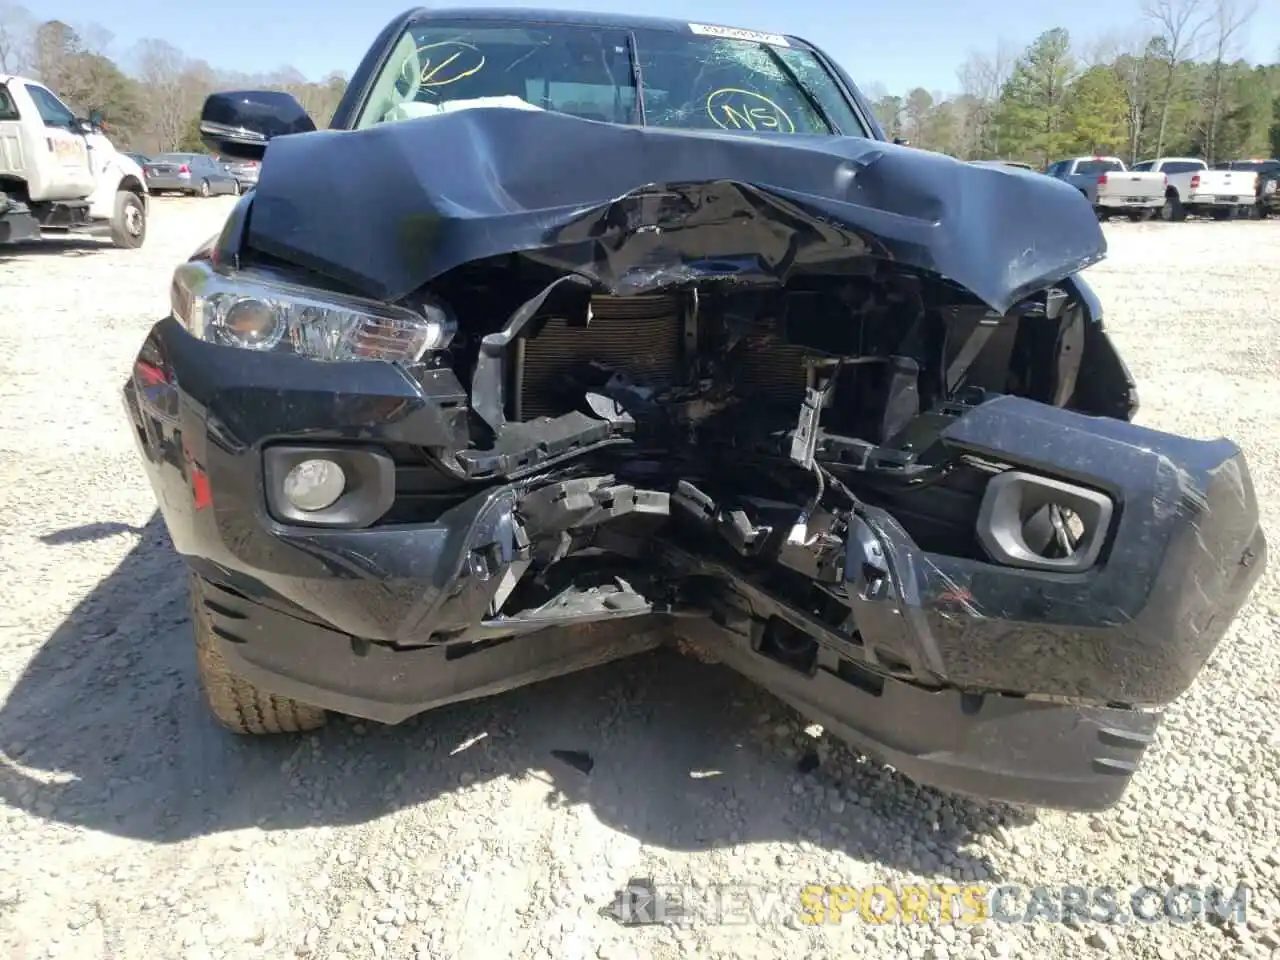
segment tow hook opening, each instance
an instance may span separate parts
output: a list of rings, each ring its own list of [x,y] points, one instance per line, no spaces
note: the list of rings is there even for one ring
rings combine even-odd
[[[995,562],[1015,567],[1073,573],[1083,572],[1093,567],[1102,555],[1115,510],[1115,503],[1106,493],[1020,470],[1008,470],[991,479],[983,496],[978,515],[978,537],[984,548]]]

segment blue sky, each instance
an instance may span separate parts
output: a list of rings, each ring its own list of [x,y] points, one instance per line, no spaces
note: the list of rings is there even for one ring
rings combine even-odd
[[[552,8],[627,11],[801,35],[825,48],[861,84],[878,81],[899,94],[913,85],[948,92],[959,89],[955,71],[970,49],[994,51],[998,36],[1020,47],[1050,26],[1065,25],[1084,43],[1110,32],[1130,30],[1141,21],[1140,0],[1080,0],[1064,5],[1034,0],[902,0],[887,4],[838,2],[834,0],[703,0],[700,4],[670,0],[545,0]],[[175,3],[158,6],[135,1],[103,5],[100,0],[38,0],[27,7],[43,17],[55,17],[75,25],[96,21],[114,33],[113,54],[120,56],[140,37],[160,37],[220,67],[257,72],[288,63],[315,80],[333,68],[352,72],[376,33],[394,16],[414,3],[410,0],[307,0],[220,0],[212,4]],[[1259,8],[1242,40],[1241,54],[1254,61],[1273,58],[1280,43],[1280,1],[1259,0]],[[437,6],[501,6],[505,3],[465,2]],[[859,17],[860,10],[875,11],[871,18]]]

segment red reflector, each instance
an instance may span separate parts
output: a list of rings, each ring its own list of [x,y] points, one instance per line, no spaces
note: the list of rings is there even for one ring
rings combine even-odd
[[[135,372],[139,379],[147,386],[153,386],[161,384],[167,384],[169,380],[165,372],[158,367],[146,361],[138,360],[135,364]]]
[[[1190,181],[1190,189],[1193,190],[1197,189],[1199,187],[1201,178],[1199,174],[1194,174]]]
[[[193,464],[190,468],[191,472],[191,482],[193,497],[193,503],[196,510],[202,510],[212,506],[211,491],[207,475],[204,471]]]

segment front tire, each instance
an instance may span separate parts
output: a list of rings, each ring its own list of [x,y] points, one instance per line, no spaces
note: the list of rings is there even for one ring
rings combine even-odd
[[[1179,197],[1175,192],[1171,191],[1166,197],[1165,202],[1161,209],[1161,218],[1168,222],[1175,222],[1184,220],[1186,215],[1185,211]]]
[[[146,212],[140,197],[131,191],[122,189],[117,192],[111,226],[111,238],[114,246],[126,249],[136,249],[143,245],[146,235]]]
[[[200,185],[199,192],[200,197],[207,198],[211,196],[211,188],[208,180],[203,180]]]
[[[282,733],[299,733],[318,729],[326,723],[327,715],[324,710],[286,697],[266,692],[233,672],[216,646],[211,618],[204,601],[201,582],[197,576],[189,574],[189,589],[198,674],[206,704],[219,724],[235,733],[243,735],[260,735]]]

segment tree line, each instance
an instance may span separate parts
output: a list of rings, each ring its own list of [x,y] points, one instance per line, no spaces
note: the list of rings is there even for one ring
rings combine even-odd
[[[54,91],[67,104],[85,116],[92,109],[103,110],[108,132],[117,148],[152,154],[170,151],[204,151],[198,132],[198,116],[205,97],[213,90],[235,88],[283,89],[296,97],[321,126],[327,123],[347,86],[346,74],[334,72],[315,83],[287,64],[271,72],[256,75],[225,71],[160,39],[144,38],[125,50],[118,61],[112,54],[115,43],[111,33],[95,23],[76,27],[57,20],[40,21],[28,9],[9,0],[0,0],[0,72],[34,77]]]
[[[899,97],[875,83],[867,85],[877,117],[891,137],[902,137],[917,146],[967,159],[1014,159],[1040,166],[1074,155],[1113,155],[1131,162],[1159,156],[1197,156],[1212,162],[1258,156],[1280,157],[1280,49],[1270,64],[1250,64],[1237,55],[1256,8],[1257,0],[1145,0],[1132,29],[1082,42],[1062,26],[1046,30],[1021,50],[1001,41],[993,52],[971,52],[958,70],[960,93],[948,94],[916,88]]]
[[[887,133],[920,147],[968,159],[1015,159],[1041,166],[1076,153],[1117,155],[1131,162],[1160,155],[1193,155],[1212,162],[1251,156],[1280,156],[1280,49],[1270,64],[1250,64],[1237,55],[1259,0],[1144,0],[1131,30],[1082,42],[1063,27],[1048,29],[1021,50],[1001,40],[991,52],[970,52],[957,72],[959,92],[930,91],[918,87],[898,96],[871,82],[866,90]],[[323,127],[346,89],[347,76],[337,71],[314,83],[289,65],[259,76],[226,72],[159,39],[138,40],[118,62],[111,54],[114,37],[95,23],[77,28],[57,20],[42,21],[11,0],[0,0],[0,72],[34,75],[78,110],[103,109],[117,147],[147,152],[201,149],[196,122],[204,98],[214,89],[262,87],[290,91]]]

